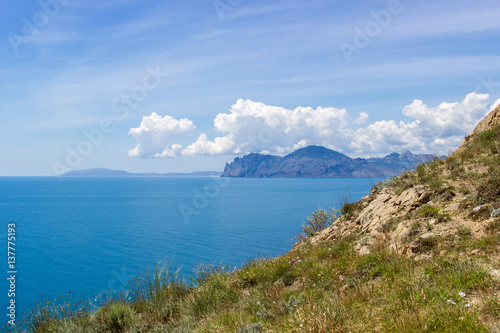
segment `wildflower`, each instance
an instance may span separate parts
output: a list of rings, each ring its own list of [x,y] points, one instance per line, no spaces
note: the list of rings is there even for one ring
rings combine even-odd
[[[456,305],[456,303],[455,302],[451,300],[447,300],[447,302],[451,304]]]
[[[260,301],[258,301],[257,304],[258,306],[260,303]]]
[[[470,307],[470,303],[467,303],[466,305],[465,303],[465,307],[468,307],[466,308]]]
[[[303,327],[303,324],[298,325],[301,327]]]
[[[462,292],[459,292],[459,296],[464,297],[466,296],[466,294]]]

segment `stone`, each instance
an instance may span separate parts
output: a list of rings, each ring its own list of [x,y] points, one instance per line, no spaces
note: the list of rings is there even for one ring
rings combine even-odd
[[[453,211],[457,211],[459,210],[459,206],[461,206],[457,203],[454,204],[449,206],[444,210],[452,212]]]

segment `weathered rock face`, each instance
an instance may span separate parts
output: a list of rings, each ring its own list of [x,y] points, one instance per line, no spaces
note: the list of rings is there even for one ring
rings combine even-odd
[[[375,195],[373,193],[364,197],[359,203],[361,210],[355,219],[349,219],[341,218],[333,225],[322,231],[309,240],[313,243],[328,240],[340,239],[355,233],[360,233],[365,235],[364,240],[365,244],[360,244],[359,249],[361,249],[363,245],[372,244],[378,240],[386,240],[390,241],[391,247],[400,252],[409,250],[409,246],[404,244],[404,240],[408,236],[410,223],[409,216],[422,205],[429,202],[431,192],[426,186],[417,186],[404,191],[398,196],[392,188],[385,188]]]
[[[445,162],[441,162],[441,168],[434,166],[438,172],[434,175],[444,187],[451,190],[446,197],[442,192],[437,193],[428,185],[408,184],[396,191],[397,187],[392,184],[380,190],[374,188],[371,194],[367,195],[356,204],[355,215],[350,217],[342,216],[332,225],[313,236],[299,243],[294,247],[299,247],[306,243],[315,243],[324,241],[341,239],[356,234],[357,248],[361,254],[369,253],[370,247],[378,243],[387,245],[396,252],[410,255],[429,256],[422,253],[422,244],[428,244],[439,240],[452,239],[458,235],[460,230],[470,230],[471,237],[482,237],[488,233],[488,225],[500,216],[500,201],[487,204],[473,203],[470,191],[470,185],[465,177],[453,177],[449,168]],[[500,126],[500,105],[480,122],[455,154],[456,161],[459,161],[458,154],[483,131],[488,131]],[[472,159],[468,162],[467,169],[488,174],[488,169],[479,164],[480,159]],[[407,179],[418,180],[417,172],[413,172],[413,176],[407,176]],[[492,157],[499,153],[491,152]],[[461,193],[460,188],[466,189]]]

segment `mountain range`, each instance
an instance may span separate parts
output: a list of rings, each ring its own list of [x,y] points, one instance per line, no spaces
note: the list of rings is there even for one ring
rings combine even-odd
[[[307,177],[332,178],[392,177],[405,171],[413,169],[421,163],[430,161],[438,157],[428,154],[416,154],[406,151],[400,154],[393,153],[381,158],[352,158],[339,152],[320,146],[308,146],[283,157],[255,153],[235,158],[233,162],[226,165],[222,177],[245,177],[270,178],[274,177],[293,178]]]

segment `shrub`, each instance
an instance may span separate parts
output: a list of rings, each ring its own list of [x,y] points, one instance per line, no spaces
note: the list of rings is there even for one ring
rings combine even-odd
[[[500,200],[500,171],[495,172],[491,173],[482,181],[477,185],[478,197],[483,199],[487,202],[494,202]]]
[[[419,214],[423,217],[433,217],[438,218],[440,214],[440,212],[439,208],[432,206],[425,204],[427,205],[422,205],[419,210]]]
[[[303,224],[303,232],[297,238],[302,239],[313,235],[329,226],[335,222],[339,216],[339,211],[332,208],[330,208],[330,212],[328,212],[320,207],[315,211],[313,212],[311,216],[307,218],[307,222]]]
[[[471,229],[463,225],[458,225],[456,229],[457,231],[458,236],[463,239],[466,239],[472,237],[472,233]]]
[[[375,184],[372,188],[372,190],[374,190],[377,192],[381,191],[381,190],[390,186],[391,186],[394,180],[392,179],[387,179],[389,180],[380,181]]]
[[[441,213],[439,208],[426,204],[420,207],[419,211],[418,211],[420,216],[425,217],[431,217],[436,218],[439,222],[443,222],[448,220],[450,216],[446,213]]]
[[[430,251],[435,248],[438,244],[438,239],[436,236],[433,236],[425,238],[421,238],[418,240],[418,244],[419,248],[420,249],[425,252],[428,251]]]

